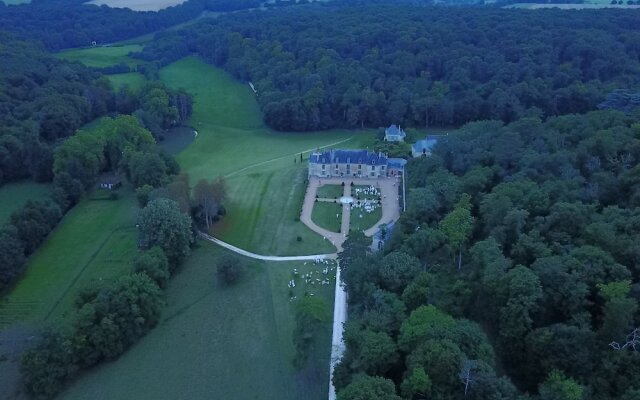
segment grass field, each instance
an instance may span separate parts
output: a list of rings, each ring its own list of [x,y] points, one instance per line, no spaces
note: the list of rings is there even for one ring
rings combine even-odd
[[[50,189],[50,185],[27,181],[22,182],[8,183],[0,186],[0,225],[7,221],[12,213],[24,205],[29,200],[40,200],[47,197]]]
[[[161,79],[170,86],[185,89],[194,95],[194,108],[191,124],[199,133],[192,145],[176,156],[184,172],[188,172],[193,183],[202,178],[211,180],[224,175],[228,186],[229,196],[226,206],[228,213],[221,222],[214,227],[213,233],[222,239],[242,248],[262,254],[279,255],[293,255],[336,251],[332,246],[297,220],[306,188],[306,163],[299,163],[299,152],[309,152],[321,146],[353,147],[373,145],[373,130],[357,133],[341,130],[300,133],[281,133],[273,131],[264,126],[258,104],[249,86],[236,81],[223,71],[212,67],[196,58],[187,58],[170,65],[160,71]],[[296,240],[297,236],[301,236],[301,243]]]
[[[121,190],[123,196],[115,201],[107,200],[104,192],[96,191],[92,198],[84,200],[69,212],[44,243],[29,260],[25,274],[8,294],[0,302],[0,330],[15,322],[34,321],[42,321],[63,316],[69,309],[78,290],[97,280],[115,277],[130,268],[129,262],[135,250],[135,208],[132,190]]]
[[[128,45],[116,45],[105,47],[100,46],[87,48],[65,50],[55,54],[60,58],[70,61],[77,61],[89,67],[96,67],[98,68],[116,65],[120,63],[124,63],[132,67],[138,64],[138,60],[133,59],[128,56],[128,53],[140,51],[143,47],[138,44],[130,44]]]
[[[344,191],[344,187],[340,185],[322,185],[317,190],[317,198],[337,198],[342,197]]]
[[[146,81],[146,78],[142,74],[135,72],[128,73],[105,75],[109,80],[113,86],[113,88],[117,90],[126,85],[135,90],[139,89]]]
[[[315,202],[312,212],[312,221],[320,227],[333,232],[340,232],[342,216],[342,205],[334,202]]]
[[[201,399],[319,400],[326,398],[330,341],[330,326],[320,335],[317,350],[307,368],[301,371],[294,370],[291,361],[293,357],[292,333],[294,325],[293,308],[295,300],[291,301],[287,282],[293,278],[293,269],[297,269],[299,276],[310,272],[331,280],[331,285],[308,285],[299,277],[293,293],[298,299],[306,292],[323,297],[332,311],[334,273],[321,274],[324,267],[302,262],[280,263],[256,262],[250,269],[250,274],[235,286],[223,289],[217,285],[214,273],[215,260],[223,250],[208,243],[201,243],[201,247],[196,249],[180,272],[170,283],[167,293],[167,308],[163,314],[161,323],[145,338],[116,361],[105,365],[87,374],[58,398],[62,400],[113,400],[152,399],[156,400]]]

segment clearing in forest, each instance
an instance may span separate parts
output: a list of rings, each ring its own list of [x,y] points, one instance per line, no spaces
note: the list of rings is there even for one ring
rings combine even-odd
[[[9,220],[10,215],[24,205],[27,201],[32,200],[36,201],[48,198],[48,196],[50,189],[50,185],[38,183],[30,181],[22,181],[24,182],[8,183],[3,184],[0,188],[0,225]]]

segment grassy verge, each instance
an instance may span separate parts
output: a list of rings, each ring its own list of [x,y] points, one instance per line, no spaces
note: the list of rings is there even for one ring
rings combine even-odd
[[[50,185],[46,184],[42,184],[30,181],[22,181],[24,182],[8,183],[0,186],[0,225],[7,221],[12,213],[23,206],[28,200],[41,200],[48,197],[50,189]]]
[[[320,227],[333,232],[340,232],[342,216],[342,205],[332,202],[315,202],[312,212],[312,221]]]
[[[171,282],[167,294],[167,307],[160,325],[139,343],[113,363],[107,364],[87,374],[59,398],[64,400],[87,399],[152,399],[156,400],[191,399],[254,399],[275,400],[326,399],[330,342],[330,327],[318,337],[318,345],[308,367],[298,372],[292,366],[294,351],[292,340],[295,300],[291,300],[291,294],[299,298],[306,292],[322,297],[332,310],[334,273],[322,274],[325,266],[302,262],[280,263],[254,262],[249,275],[236,285],[228,288],[220,288],[215,281],[215,260],[224,250],[204,242],[193,253],[182,270]],[[311,273],[331,281],[330,285],[306,284],[300,276]],[[290,289],[287,283],[294,278],[293,269],[298,271],[296,288]]]
[[[322,198],[337,198],[342,197],[344,191],[344,187],[340,185],[322,185],[317,190],[317,197]]]

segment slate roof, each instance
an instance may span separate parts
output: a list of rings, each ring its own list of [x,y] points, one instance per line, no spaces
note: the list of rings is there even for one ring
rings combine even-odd
[[[394,124],[385,129],[385,136],[398,136],[402,138],[406,137],[406,133],[397,126]]]
[[[423,150],[427,150],[429,153],[437,143],[438,141],[438,137],[436,136],[428,136],[424,139],[418,141],[412,145],[412,148],[414,152],[418,153],[422,153]]]
[[[387,158],[384,154],[372,152],[365,150],[331,150],[320,153],[313,153],[310,157],[310,163],[323,164],[344,164],[348,163],[355,164],[382,165],[387,165]]]
[[[388,167],[388,168],[399,169],[404,169],[405,165],[407,164],[407,160],[406,160],[402,158],[389,158],[387,163]]]

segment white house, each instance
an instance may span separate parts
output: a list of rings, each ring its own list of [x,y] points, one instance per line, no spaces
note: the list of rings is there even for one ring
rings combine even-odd
[[[403,142],[406,136],[406,133],[399,127],[394,124],[389,127],[385,129],[385,135],[384,139],[385,141],[394,142]]]

